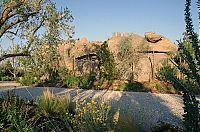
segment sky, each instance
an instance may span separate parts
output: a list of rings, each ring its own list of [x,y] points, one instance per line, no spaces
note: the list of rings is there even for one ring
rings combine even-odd
[[[72,14],[74,18],[72,25],[75,26],[75,33],[74,38],[78,38],[87,37],[91,41],[102,41],[106,40],[111,37],[113,32],[126,32],[135,33],[144,36],[144,33],[150,31],[155,32],[164,36],[171,40],[173,43],[182,38],[182,34],[185,29],[184,14],[184,8],[185,0],[54,0],[58,9],[61,9],[61,7],[68,7]],[[196,0],[192,0],[192,15],[194,27],[196,32],[199,32],[198,24],[199,26],[197,8],[195,4]],[[8,43],[12,43],[6,38],[0,41],[0,46],[8,48]]]
[[[74,37],[77,38],[87,37],[90,41],[97,40],[102,40],[100,41],[106,40],[111,37],[113,32],[127,32],[136,33],[143,36],[145,32],[152,31],[165,36],[174,42],[182,38],[182,34],[185,28],[184,15],[184,8],[185,0],[56,0],[57,6],[67,6],[72,12],[74,19],[73,25],[75,26],[75,33]],[[191,0],[193,1],[192,10],[193,22],[196,31],[199,31],[198,26],[198,16],[197,9],[195,4],[196,0]]]

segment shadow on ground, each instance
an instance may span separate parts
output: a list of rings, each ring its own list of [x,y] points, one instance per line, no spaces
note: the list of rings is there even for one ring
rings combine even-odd
[[[150,131],[160,123],[163,122],[172,124],[176,126],[183,127],[182,120],[181,120],[183,112],[182,106],[182,101],[181,96],[177,95],[144,93],[145,92],[123,92],[119,91],[99,90],[80,90],[72,89],[56,88],[50,87],[49,90],[56,94],[61,95],[70,94],[74,102],[75,98],[77,98],[81,101],[85,100],[87,101],[93,99],[104,98],[105,100],[109,100],[112,106],[112,109],[115,114],[118,113],[118,119],[122,121],[119,125],[124,126],[128,126],[130,127],[123,131],[131,131],[134,129],[140,131]],[[22,98],[31,99],[35,99],[42,94],[45,88],[41,87],[36,87],[32,88],[28,87],[23,87],[14,89],[15,94]],[[0,90],[1,96],[8,90]]]

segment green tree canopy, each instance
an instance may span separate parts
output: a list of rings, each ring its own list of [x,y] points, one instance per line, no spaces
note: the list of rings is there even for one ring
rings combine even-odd
[[[49,43],[52,44],[57,43],[61,38],[61,36],[66,36],[70,37],[73,33],[73,27],[69,24],[72,22],[73,18],[70,11],[69,11],[67,7],[60,11],[56,8],[55,3],[54,3],[50,0],[3,0],[0,4],[0,39],[5,39],[3,38],[9,35],[9,36],[20,39],[23,43],[23,47],[20,49],[22,50],[17,53],[7,53],[1,54],[0,58],[0,62],[1,61],[7,58],[17,56],[26,56],[30,55],[30,51],[34,49],[34,45],[41,44],[39,40],[42,37],[44,41],[41,43],[45,44]],[[7,45],[9,44],[5,44],[3,45]]]

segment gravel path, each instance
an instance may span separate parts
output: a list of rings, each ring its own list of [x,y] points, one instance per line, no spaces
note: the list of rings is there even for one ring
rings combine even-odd
[[[149,131],[159,123],[163,122],[168,123],[174,124],[176,126],[183,127],[182,121],[183,107],[182,109],[183,105],[182,99],[180,95],[170,94],[157,94],[138,92],[125,92],[117,91],[95,90],[78,90],[72,89],[56,88],[49,88],[52,92],[59,95],[63,95],[67,93],[71,95],[73,99],[76,97],[78,91],[79,95],[78,98],[81,100],[87,100],[93,98],[103,97],[105,100],[109,100],[110,101],[114,111],[116,112],[118,111],[120,116],[123,118],[124,117],[130,117],[132,121],[133,119],[135,122],[137,127],[139,127],[141,131]],[[42,91],[46,88],[38,87],[33,88],[27,87],[18,87],[15,91],[16,94],[23,98],[34,99],[35,99],[40,95],[42,94]],[[7,90],[4,88],[5,89],[0,89],[0,93],[3,93]]]

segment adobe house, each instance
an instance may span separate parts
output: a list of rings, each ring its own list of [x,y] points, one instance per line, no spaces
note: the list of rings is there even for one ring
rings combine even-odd
[[[108,41],[108,45],[110,50],[113,54],[116,59],[117,57],[119,42],[121,41],[122,37],[130,37],[132,41],[133,45],[140,45],[145,43],[149,47],[143,51],[142,50],[141,56],[144,52],[145,55],[141,58],[140,63],[140,69],[139,74],[135,76],[135,80],[141,82],[145,81],[149,81],[155,78],[156,71],[157,71],[164,61],[166,61],[169,63],[171,62],[167,60],[170,58],[170,53],[176,52],[177,50],[177,46],[168,39],[161,35],[159,35],[153,32],[146,32],[143,37],[139,35],[131,33],[113,33],[113,35]]]
[[[174,44],[168,39],[161,35],[151,32],[145,32],[144,37],[136,34],[130,33],[121,33],[117,32],[119,33],[113,33],[113,36],[107,40],[109,49],[113,54],[116,61],[117,61],[117,57],[119,42],[121,41],[122,37],[130,37],[134,45],[146,44],[148,45],[148,49],[146,51],[142,51],[141,54],[143,56],[140,61],[140,69],[139,74],[135,76],[135,80],[141,82],[145,81],[149,81],[155,78],[156,69],[157,69],[161,66],[163,62],[168,60],[170,56],[170,53],[173,52],[177,51],[177,46]],[[59,51],[64,60],[63,64],[70,70],[73,71],[75,75],[82,75],[90,73],[93,74],[98,74],[99,66],[99,59],[95,52],[98,50],[103,42],[99,41],[90,42],[85,38],[81,38],[83,39],[72,41],[74,42],[66,42],[62,44],[59,45]]]

